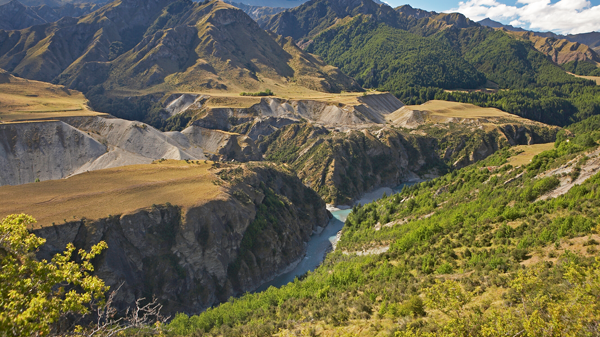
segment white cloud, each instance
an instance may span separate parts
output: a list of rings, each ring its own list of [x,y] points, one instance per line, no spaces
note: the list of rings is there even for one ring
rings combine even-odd
[[[486,18],[505,22],[510,21],[514,25],[540,31],[552,31],[565,34],[574,34],[595,31],[600,31],[600,5],[594,7],[588,0],[563,0],[553,3],[549,0],[517,0],[514,5],[507,5],[495,0],[469,0],[459,2],[459,6],[447,12],[459,12],[476,21]]]

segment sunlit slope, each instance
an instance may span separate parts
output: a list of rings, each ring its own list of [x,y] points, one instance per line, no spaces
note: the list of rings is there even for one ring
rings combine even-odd
[[[213,182],[216,178],[215,174],[210,172],[211,162],[166,161],[166,162],[144,165],[134,165],[85,173],[66,179],[27,184],[18,186],[0,186],[0,197],[3,201],[0,205],[0,216],[17,213],[28,213],[38,220],[37,226],[47,226],[83,218],[94,220],[118,214],[123,214],[156,204],[161,205],[168,203],[184,207],[194,205],[217,197],[220,190]]]
[[[67,89],[64,86],[54,85],[48,83],[24,79],[12,76],[0,69],[0,121],[5,122],[19,120],[30,120],[49,119],[61,117],[105,115],[90,110],[87,104],[87,100],[81,92]]]

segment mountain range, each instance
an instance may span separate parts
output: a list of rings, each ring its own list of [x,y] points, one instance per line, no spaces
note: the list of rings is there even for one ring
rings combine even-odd
[[[58,320],[33,327],[70,335],[73,322],[83,334],[97,334],[94,329],[124,329],[125,335],[214,336],[495,336],[598,335],[600,167],[600,60],[590,32],[587,45],[569,36],[551,36],[504,26],[489,20],[477,23],[458,13],[429,12],[406,5],[395,8],[373,0],[243,0],[229,3],[217,0],[116,0],[106,4],[51,0],[0,4],[0,169],[0,219],[10,214],[31,214],[38,222],[16,215],[0,224],[0,260],[3,270],[19,270],[16,284],[0,274],[0,329],[16,331],[38,321],[38,315],[22,316],[30,297],[64,301],[64,283],[47,285],[45,296],[28,287],[28,260],[41,268],[71,244],[82,251],[105,241],[107,247],[91,261],[89,282],[108,285],[112,293],[107,311],[107,327],[90,326],[74,312],[55,313]],[[156,313],[124,324],[143,300],[153,298],[170,321],[156,322]],[[41,247],[12,249],[14,232],[46,239]],[[69,296],[86,288],[70,288]]]
[[[198,3],[182,1],[153,0],[142,4],[134,0],[123,0],[115,2],[79,19],[65,18],[57,22],[15,31],[0,31],[0,66],[22,77],[55,82],[84,91],[101,84],[112,90],[125,86],[130,90],[160,87],[151,90],[192,90],[217,88],[241,91],[262,89],[263,78],[282,84],[292,82],[315,90],[334,91],[357,89],[356,84],[337,70],[301,50],[289,39],[279,38],[264,31],[242,11],[220,2]]]

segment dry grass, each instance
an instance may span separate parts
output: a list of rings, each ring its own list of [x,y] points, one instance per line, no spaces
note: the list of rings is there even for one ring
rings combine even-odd
[[[586,236],[578,237],[570,239],[563,238],[558,246],[550,245],[534,251],[530,258],[520,263],[527,267],[537,264],[542,261],[549,261],[556,263],[559,257],[567,251],[586,257],[597,256],[597,252],[600,247],[599,245],[585,245],[591,238],[597,242],[600,242],[600,235],[594,234]],[[590,251],[590,249],[594,249],[596,251]]]
[[[244,96],[240,96],[240,92],[247,92],[252,90],[232,86],[227,90],[211,89],[193,90],[189,88],[181,87],[175,89],[171,87],[157,87],[141,90],[134,90],[126,88],[119,88],[110,92],[110,95],[121,97],[126,97],[146,95],[165,92],[176,93],[204,94],[213,97],[207,102],[207,106],[214,108],[248,108],[255,104],[259,103],[262,97]],[[357,105],[361,104],[357,99],[364,94],[360,92],[329,93],[312,90],[294,83],[277,81],[264,77],[260,77],[262,85],[255,91],[260,91],[268,89],[272,90],[275,94],[270,98],[280,98],[290,100],[311,100],[329,103],[341,103],[347,105]],[[379,94],[383,92],[369,91],[368,95]]]
[[[407,106],[411,109],[430,112],[432,116],[437,116],[449,118],[465,118],[470,119],[493,118],[500,118],[521,119],[520,117],[494,108],[485,108],[470,104],[436,100],[433,100],[420,105]]]
[[[590,80],[595,81],[597,85],[600,85],[600,77],[596,76],[586,76],[576,75],[572,73],[567,73],[574,76],[578,78],[581,78]]]
[[[508,159],[508,163],[516,167],[525,165],[530,163],[534,156],[542,152],[554,149],[554,143],[545,143],[547,144],[524,145],[520,145],[512,148],[513,150],[520,151],[524,151],[519,154]]]
[[[85,173],[66,179],[27,184],[18,186],[0,186],[0,217],[17,213],[28,213],[38,220],[38,227],[48,226],[54,223],[58,224],[75,219],[98,219],[112,215],[125,214],[140,209],[169,202],[184,208],[217,198],[222,190],[212,182],[218,177],[210,171],[211,162],[200,162],[189,164],[184,161],[167,161],[160,163],[128,166]]]
[[[34,120],[42,120],[63,117],[105,115],[90,110],[87,106],[87,101],[83,94],[77,91],[67,89],[62,86],[54,85],[44,82],[29,80],[10,76],[8,83],[0,83],[0,121],[4,122]]]

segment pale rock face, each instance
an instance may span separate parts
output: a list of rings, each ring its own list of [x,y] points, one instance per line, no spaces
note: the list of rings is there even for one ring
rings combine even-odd
[[[262,98],[260,102],[248,108],[208,108],[205,116],[194,121],[194,125],[206,128],[228,131],[233,129],[237,126],[246,123],[253,123],[245,133],[253,140],[257,140],[262,136],[267,136],[284,126],[306,120],[321,126],[334,127],[363,128],[386,123],[386,117],[405,105],[392,95],[388,93],[386,94],[369,95],[358,98],[359,104],[351,105],[324,102],[315,100],[290,100],[278,98]]]
[[[52,122],[0,124],[0,185],[16,185],[33,182],[37,179],[43,180],[60,179],[89,171],[138,164],[147,164],[160,159],[187,160],[204,160],[209,158],[221,160],[256,161],[263,159],[252,139],[247,136],[216,130],[210,130],[194,126],[190,127],[182,132],[162,132],[144,123],[113,118],[91,117],[79,117]]]
[[[107,147],[86,134],[62,122],[45,122],[38,123],[0,124],[0,185],[15,185],[33,182],[37,179],[42,180],[59,179],[72,174],[82,166],[87,164],[106,153]]]

